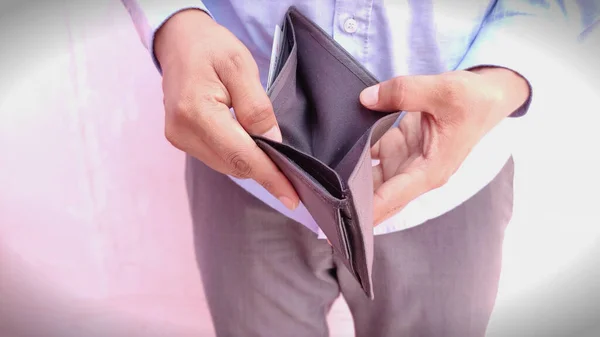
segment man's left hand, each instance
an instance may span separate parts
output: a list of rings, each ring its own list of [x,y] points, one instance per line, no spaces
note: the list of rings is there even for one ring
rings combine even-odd
[[[375,226],[399,211],[417,197],[429,191],[443,186],[461,165],[471,150],[487,132],[522,105],[529,96],[529,87],[525,79],[507,68],[483,67],[472,71],[456,71],[435,75],[398,77],[366,89],[361,94],[360,98],[363,105],[372,110],[389,112],[406,111],[407,113],[399,127],[387,132],[372,149],[372,157],[381,161],[374,169],[374,215]]]

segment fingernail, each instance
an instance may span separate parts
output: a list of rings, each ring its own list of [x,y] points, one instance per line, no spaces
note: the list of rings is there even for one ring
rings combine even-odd
[[[360,97],[361,102],[366,106],[374,106],[378,103],[379,99],[379,91],[380,87],[379,85],[375,85],[365,89],[361,92]]]
[[[282,137],[281,132],[278,126],[276,125],[275,125],[261,136],[277,142],[282,142]]]
[[[279,197],[280,202],[289,209],[291,210],[295,210],[296,209],[298,205],[289,198],[285,196],[281,196],[283,197]]]

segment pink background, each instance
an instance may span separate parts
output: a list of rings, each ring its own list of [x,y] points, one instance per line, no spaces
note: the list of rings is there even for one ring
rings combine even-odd
[[[14,31],[0,33],[3,57],[0,85],[0,336],[212,336],[212,328],[194,258],[186,196],[183,183],[183,156],[163,138],[163,118],[160,80],[120,1],[97,1],[92,15],[86,5],[42,6],[23,12],[28,22],[5,16]],[[491,336],[506,323],[503,313],[517,300],[541,300],[527,297],[533,288],[551,287],[553,280],[573,266],[600,241],[600,223],[597,213],[600,163],[586,145],[599,143],[596,124],[599,104],[597,75],[586,65],[593,65],[591,53],[577,53],[577,62],[563,62],[565,55],[558,53],[545,60],[559,81],[537,89],[537,97],[548,98],[534,105],[531,115],[522,120],[521,146],[515,154],[517,162],[517,190],[515,216],[507,234],[503,276],[497,311],[490,327]],[[344,302],[338,302],[329,317],[334,336],[347,336],[353,329]],[[587,48],[600,42],[597,34]]]

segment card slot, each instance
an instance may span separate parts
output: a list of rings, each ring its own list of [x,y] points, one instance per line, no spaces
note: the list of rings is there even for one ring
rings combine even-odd
[[[275,70],[275,74],[274,78],[276,78],[283,67],[287,61],[295,44],[293,30],[291,35],[287,33],[291,28],[287,20],[286,21],[283,27],[282,36],[282,44],[279,56],[278,57],[279,62]]]
[[[289,85],[290,81],[284,82],[288,78],[290,72],[296,72],[296,63],[295,63],[297,55],[296,50],[295,35],[294,30],[291,24],[288,16],[287,15],[282,27],[282,34],[281,41],[282,45],[277,59],[278,63],[274,69],[273,82],[267,93],[273,101],[284,85]],[[286,69],[287,68],[294,68],[292,69]]]
[[[287,145],[262,138],[256,137],[256,139],[260,139],[260,141],[266,143],[284,156],[293,163],[301,170],[307,173],[307,175],[327,191],[333,197],[339,200],[345,199],[343,192],[344,188],[342,182],[336,172],[317,159],[310,156]]]
[[[346,208],[341,209],[341,214],[344,220],[346,232],[345,233],[347,241],[351,251],[347,264],[348,268],[369,297],[373,299],[373,291],[371,281],[371,273],[369,267],[372,263],[372,251],[373,247],[372,234],[370,236],[362,227],[360,221],[360,216],[356,213],[356,209],[353,205],[353,201],[350,195]],[[367,226],[373,226],[370,222]]]
[[[350,267],[353,265],[352,260],[352,251],[348,235],[348,230],[346,222],[347,218],[344,215],[341,208],[338,208],[337,211],[338,224],[338,228],[340,244],[344,249],[340,253],[344,254],[345,260],[346,258],[349,262]]]

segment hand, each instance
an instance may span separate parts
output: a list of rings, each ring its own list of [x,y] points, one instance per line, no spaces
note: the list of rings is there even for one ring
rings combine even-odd
[[[418,196],[444,185],[460,166],[472,149],[487,132],[522,105],[529,95],[529,87],[525,79],[508,69],[491,67],[468,71],[457,71],[428,76],[414,76],[398,77],[366,89],[360,95],[361,103],[372,110],[391,112],[396,111],[408,111],[398,128],[389,131],[372,147],[372,157],[381,161],[374,169],[374,215],[375,226],[399,211]]]
[[[165,135],[169,142],[179,149],[199,159],[214,170],[240,178],[253,178],[290,209],[296,208],[300,200],[292,185],[262,150],[257,146],[248,133],[260,135],[281,142],[281,134],[269,99],[260,82],[258,68],[250,52],[231,32],[219,25],[203,11],[193,9],[181,11],[168,20],[157,33],[155,40],[155,52],[163,73],[163,85],[165,112]],[[237,120],[233,118],[230,107],[234,108]]]

